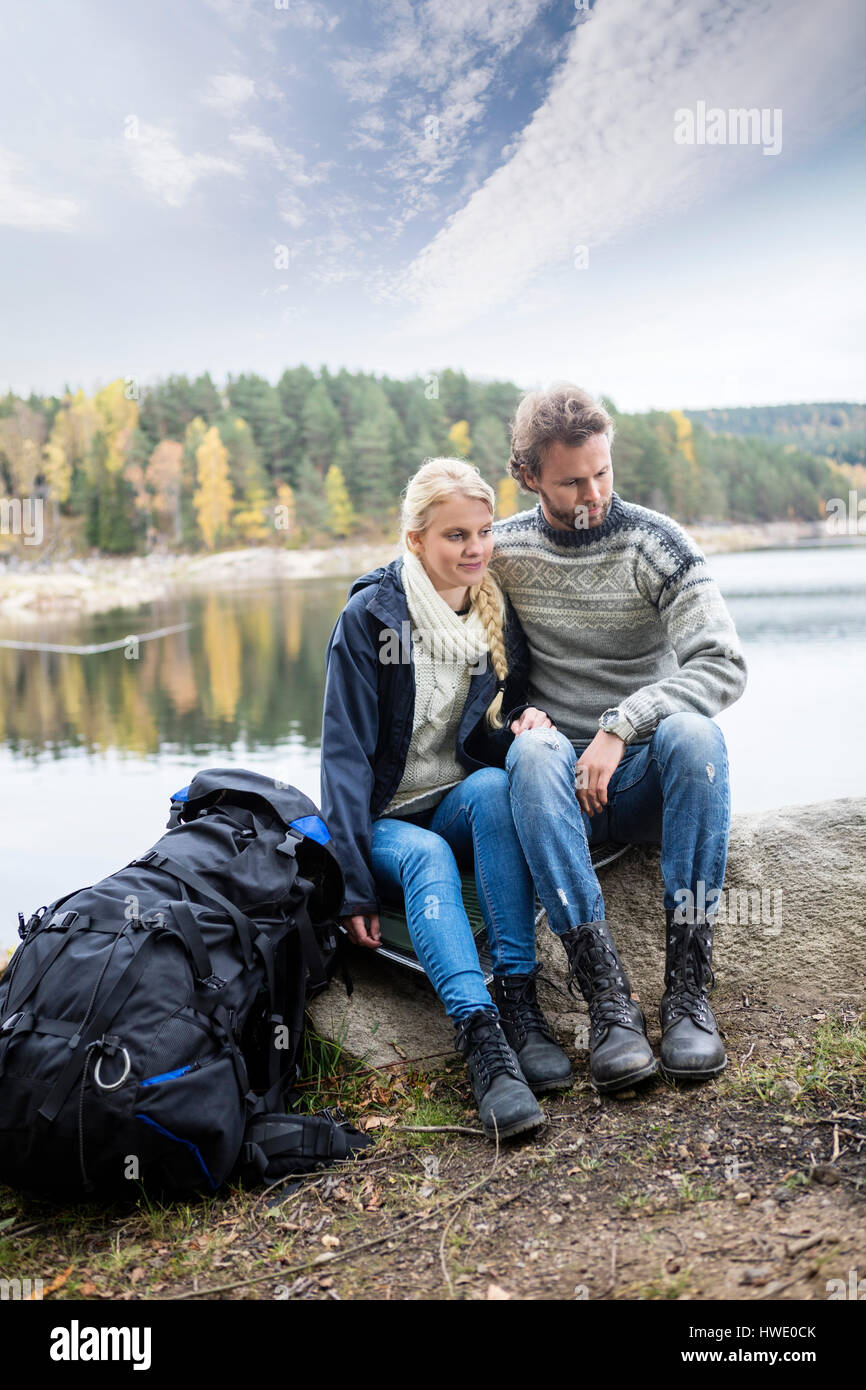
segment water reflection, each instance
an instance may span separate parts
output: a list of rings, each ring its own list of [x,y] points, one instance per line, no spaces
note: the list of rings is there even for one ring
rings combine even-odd
[[[116,650],[81,656],[64,653],[0,650],[0,737],[14,755],[34,758],[48,750],[57,758],[76,748],[92,752],[113,748],[147,756],[163,750],[230,749],[241,736],[249,747],[278,745],[290,735],[300,735],[308,746],[319,745],[325,649],[329,633],[345,599],[346,585],[341,579],[323,585],[287,584],[282,587],[206,594],[148,606],[134,613],[116,613],[62,627],[56,622],[20,634],[22,639],[73,644],[105,641],[183,623],[186,629],[152,641],[131,642]]]

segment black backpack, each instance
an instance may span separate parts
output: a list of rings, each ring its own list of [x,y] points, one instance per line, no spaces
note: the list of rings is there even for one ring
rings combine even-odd
[[[286,1115],[299,1073],[306,998],[326,986],[334,965],[338,936],[332,920],[342,900],[343,880],[329,833],[314,804],[296,789],[250,771],[209,769],[174,797],[167,832],[148,852],[103,881],[59,899],[20,924],[21,943],[0,982],[0,1180],[46,1197],[131,1195],[138,1183],[160,1193],[213,1192],[227,1179],[266,1180],[344,1158],[368,1139],[330,1115]]]

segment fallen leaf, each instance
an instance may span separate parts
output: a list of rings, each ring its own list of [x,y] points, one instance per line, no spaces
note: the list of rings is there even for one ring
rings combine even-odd
[[[96,1285],[91,1282],[86,1282],[80,1285],[79,1291],[82,1295],[89,1296],[96,1292]]]
[[[486,1296],[488,1301],[505,1301],[511,1299],[512,1295],[500,1286],[494,1283],[490,1283],[488,1287]]]
[[[65,1284],[72,1272],[74,1266],[69,1266],[60,1274],[46,1287],[42,1290],[42,1297],[56,1291]]]
[[[134,1284],[138,1283],[141,1279],[145,1277],[146,1272],[144,1268],[139,1266],[133,1269],[130,1276],[130,1282]]]
[[[334,1236],[326,1234],[321,1237],[321,1243],[329,1249],[334,1249],[340,1247],[340,1239]]]

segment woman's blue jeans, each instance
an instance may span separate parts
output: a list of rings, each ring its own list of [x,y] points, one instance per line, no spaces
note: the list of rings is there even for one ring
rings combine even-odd
[[[402,897],[414,950],[450,1017],[457,1022],[482,1008],[492,1008],[462,898],[460,868],[474,866],[477,891],[496,974],[521,974],[530,972],[536,963],[533,883],[513,822],[507,775],[502,769],[486,768],[473,773],[447,794],[435,809],[407,820],[388,817],[373,822],[372,868],[381,900],[399,903]]]
[[[506,758],[514,814],[523,848],[552,931],[560,935],[577,925],[605,918],[603,892],[590,860],[590,845],[610,840],[630,844],[660,844],[665,908],[676,910],[685,893],[693,904],[708,900],[712,891],[722,889],[726,865],[730,812],[728,761],[723,733],[711,719],[696,713],[680,712],[662,719],[649,741],[628,746],[608,785],[608,806],[591,818],[582,811],[575,794],[576,751],[560,730],[530,730],[516,737]]]

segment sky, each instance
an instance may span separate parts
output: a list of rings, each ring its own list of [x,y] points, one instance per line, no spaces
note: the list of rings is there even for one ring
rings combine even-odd
[[[143,385],[171,374],[258,372],[272,380],[297,363],[405,376],[457,367],[480,379],[507,378],[526,388],[568,378],[612,399],[621,411],[866,399],[866,180],[866,7],[861,0],[273,0],[151,0],[147,6],[45,0],[37,6],[7,6],[0,23],[5,75],[0,93],[0,391],[53,393],[130,376]],[[731,112],[759,112],[754,127]]]

